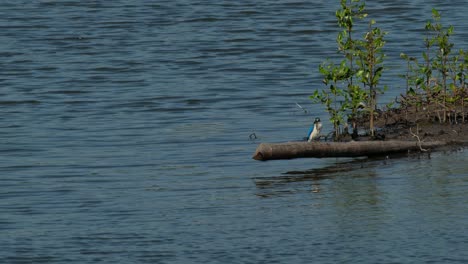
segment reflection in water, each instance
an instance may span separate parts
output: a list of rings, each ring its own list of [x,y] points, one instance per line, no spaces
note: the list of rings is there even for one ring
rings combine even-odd
[[[308,231],[313,229],[313,239],[322,235],[322,239],[338,245],[347,244],[340,249],[366,248],[378,255],[384,255],[392,248],[409,255],[408,259],[416,258],[425,260],[438,259],[439,252],[451,252],[457,254],[464,252],[461,248],[465,246],[466,234],[462,230],[466,230],[467,222],[466,212],[468,212],[466,193],[468,182],[466,170],[467,151],[440,151],[432,153],[431,157],[425,155],[411,155],[395,159],[362,159],[335,163],[325,167],[301,171],[288,171],[276,177],[255,178],[256,193],[265,204],[279,204],[288,206],[277,206],[275,213],[279,215],[295,210],[302,213],[282,218],[286,223],[292,223],[290,228],[306,224]],[[371,261],[364,261],[354,254],[351,262],[374,263]],[[398,259],[398,263],[405,262]]]
[[[284,173],[280,176],[266,177],[261,177],[253,179],[258,190],[257,195],[260,197],[267,197],[278,196],[290,193],[295,193],[303,191],[314,193],[323,192],[323,186],[335,185],[352,184],[358,179],[372,179],[376,177],[376,168],[386,166],[389,161],[388,157],[379,157],[375,158],[369,158],[355,159],[343,162],[337,162],[322,168],[316,168],[304,171],[289,171]],[[406,154],[398,157],[409,157]],[[346,185],[339,188],[346,189]],[[332,179],[335,181],[328,181]]]

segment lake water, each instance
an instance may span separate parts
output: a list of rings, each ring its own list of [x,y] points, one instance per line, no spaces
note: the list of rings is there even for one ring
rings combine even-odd
[[[451,263],[468,263],[468,151],[462,150],[388,159],[305,159],[265,162],[253,161],[251,157],[258,143],[302,140],[315,116],[328,120],[322,107],[311,103],[308,97],[317,88],[322,88],[318,65],[336,52],[335,12],[339,1],[254,1],[162,0],[158,1],[4,0],[0,9],[0,142],[0,263]],[[402,51],[418,57],[424,35],[422,29],[434,6],[441,11],[444,23],[456,25],[453,40],[459,48],[466,48],[468,1],[379,1],[368,2],[368,12],[388,34],[386,72],[383,82],[389,86],[388,93],[380,98],[382,103],[390,101],[405,89],[403,80],[397,77],[405,67],[399,55]],[[324,130],[332,130],[326,121]],[[258,139],[249,139],[254,132]],[[296,103],[307,109],[307,114]]]

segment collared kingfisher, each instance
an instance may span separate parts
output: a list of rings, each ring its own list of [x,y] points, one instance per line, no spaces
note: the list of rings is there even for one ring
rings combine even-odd
[[[309,129],[308,136],[308,142],[310,142],[318,139],[322,128],[322,124],[320,120],[320,118],[316,117],[313,126]]]

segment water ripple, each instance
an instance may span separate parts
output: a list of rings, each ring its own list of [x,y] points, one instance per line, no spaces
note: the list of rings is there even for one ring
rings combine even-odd
[[[267,141],[276,142],[302,139],[315,116],[327,119],[326,110],[307,99],[315,89],[323,87],[317,67],[326,58],[336,58],[336,24],[334,12],[340,2],[310,2],[298,0],[262,1],[111,1],[47,0],[21,1],[5,0],[0,11],[0,110],[0,156],[0,197],[1,263],[74,263],[114,262],[183,263],[204,262],[301,263],[313,261],[321,263],[446,262],[468,259],[465,247],[466,205],[466,152],[436,153],[431,159],[408,157],[392,160],[330,160],[306,159],[260,163],[250,160],[257,143]],[[464,1],[455,1],[450,4],[434,1],[383,1],[367,2],[369,13],[388,34],[387,50],[388,70],[385,81],[390,87],[388,97],[393,99],[406,84],[397,77],[402,66],[399,55],[403,48],[416,55],[423,39],[422,30],[433,6],[440,8],[445,22],[456,24],[453,40],[462,49],[468,30],[463,23],[466,11]],[[330,130],[331,124],[324,122],[324,129]],[[298,109],[296,102],[308,110]],[[256,140],[248,138],[255,132]]]

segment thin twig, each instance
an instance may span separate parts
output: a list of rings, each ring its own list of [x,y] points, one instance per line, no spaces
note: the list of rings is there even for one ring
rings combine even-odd
[[[427,152],[429,150],[422,148],[422,143],[418,135],[413,133],[411,127],[409,128],[411,129],[409,129],[412,136],[416,138],[418,140],[418,144],[421,151],[423,152]],[[418,128],[416,129],[418,130]],[[416,132],[418,133],[418,131]]]
[[[303,110],[305,114],[306,113],[307,115],[308,111],[308,110],[304,108],[296,102],[296,104],[299,108]]]

